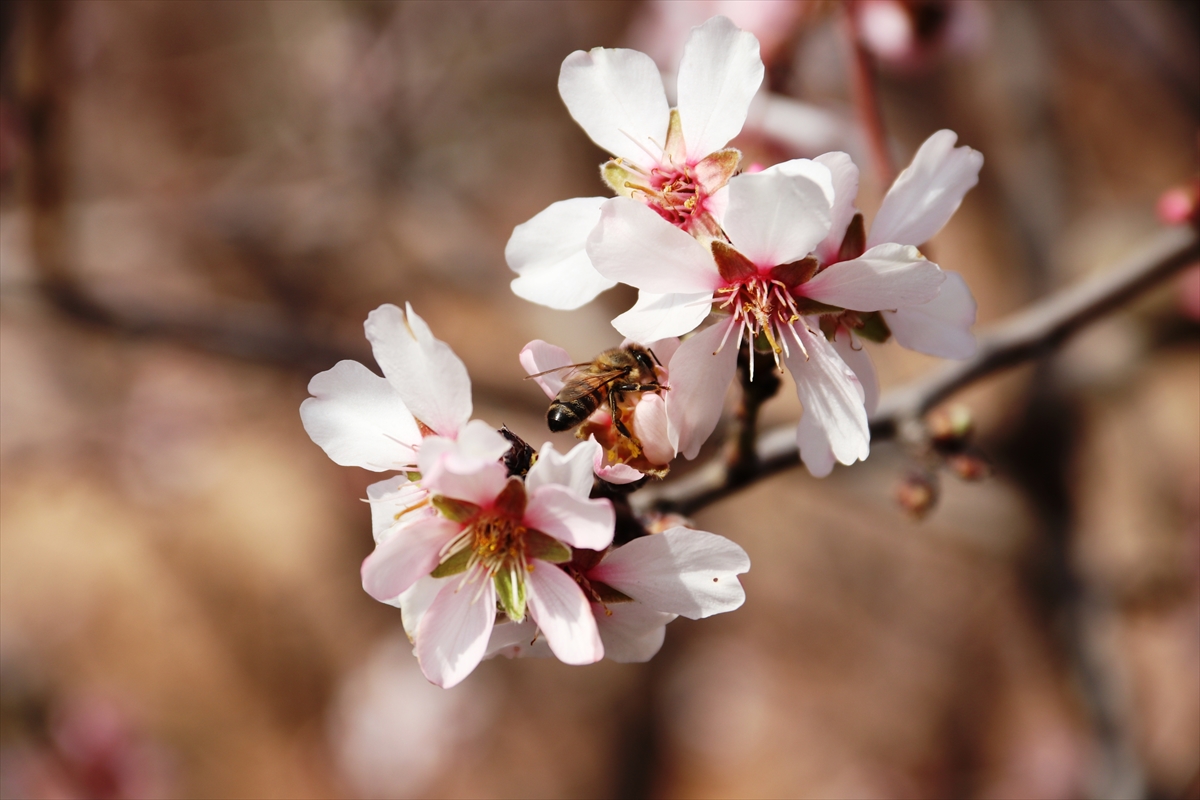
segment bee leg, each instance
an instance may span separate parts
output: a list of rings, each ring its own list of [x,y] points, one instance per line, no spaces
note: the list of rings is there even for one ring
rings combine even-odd
[[[610,411],[614,426],[619,433],[627,438],[632,439],[632,435],[620,418],[619,402],[621,398],[621,391],[612,388],[609,393]],[[622,391],[625,388],[621,387]]]

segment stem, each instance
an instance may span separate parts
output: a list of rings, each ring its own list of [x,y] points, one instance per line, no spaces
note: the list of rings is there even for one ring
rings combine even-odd
[[[757,446],[757,426],[761,405],[777,393],[782,381],[770,354],[755,352],[752,344],[738,355],[738,374],[742,391],[741,399],[736,418],[736,434],[733,438],[733,445],[727,457],[727,479],[734,486],[752,479],[759,469]],[[754,359],[753,380],[751,380],[750,358]]]
[[[886,393],[870,421],[872,437],[878,441],[910,433],[927,411],[959,390],[999,371],[1047,355],[1072,335],[1200,258],[1200,238],[1192,228],[1174,228],[1161,231],[1139,252],[1117,268],[1063,290],[1040,301],[1000,323],[979,338],[978,352],[970,359],[945,366],[928,377]],[[756,438],[757,467],[751,475],[741,474],[735,484],[721,460],[713,460],[674,482],[640,492],[635,499],[637,508],[692,514],[746,486],[800,463],[795,440],[795,426],[791,424],[770,429]]]
[[[854,100],[865,133],[881,186],[886,187],[891,185],[896,175],[881,114],[877,78],[873,57],[863,45],[856,29],[854,4],[850,2],[845,5],[845,27],[852,50],[852,69]]]

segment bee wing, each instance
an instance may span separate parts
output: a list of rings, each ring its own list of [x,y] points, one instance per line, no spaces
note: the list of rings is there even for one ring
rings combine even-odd
[[[592,372],[567,382],[555,398],[557,402],[568,402],[594,393],[608,384],[628,374],[628,368],[616,368]]]
[[[570,364],[546,370],[541,372],[528,375],[525,378],[526,380],[535,378],[569,369],[571,370],[589,366],[591,362],[584,362],[586,363]]]

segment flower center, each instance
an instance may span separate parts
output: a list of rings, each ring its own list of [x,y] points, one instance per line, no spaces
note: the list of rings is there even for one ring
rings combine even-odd
[[[642,197],[644,202],[670,223],[690,233],[695,216],[705,210],[707,197],[686,165],[681,168],[673,165],[660,165],[647,172],[630,164],[627,168],[637,180],[626,182],[626,187]]]
[[[490,575],[518,566],[526,568],[525,545],[527,529],[513,518],[490,511],[480,513],[455,541],[448,548],[450,555],[465,550],[470,550],[468,569],[480,564]]]
[[[793,324],[802,318],[795,299],[784,283],[758,274],[734,285],[724,287],[717,290],[716,308],[732,315],[735,324],[729,330],[738,329],[737,347],[745,337],[753,345],[764,340],[773,352],[778,367],[781,356],[789,354],[789,342],[783,331],[790,331]],[[793,342],[803,350],[803,346],[793,333]]]

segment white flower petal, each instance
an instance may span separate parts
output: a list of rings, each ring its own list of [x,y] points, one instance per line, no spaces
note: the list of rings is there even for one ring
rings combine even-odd
[[[483,506],[489,506],[503,488],[507,480],[507,471],[504,465],[498,462],[459,461],[450,454],[445,454],[434,460],[428,468],[422,467],[421,485],[433,493]],[[430,436],[421,454],[423,463],[431,449],[428,443]]]
[[[404,476],[394,476],[367,486],[367,497],[371,512],[372,530],[376,545],[395,533],[399,526],[409,524],[435,514],[434,510],[427,504],[422,507],[430,493],[418,483],[410,481]]]
[[[485,654],[485,658],[500,656],[508,658],[537,657],[549,657],[553,655],[544,636],[539,635],[538,628],[531,618],[528,617],[520,623],[505,621],[494,626]]]
[[[675,619],[677,615],[654,610],[639,602],[626,602],[604,606],[592,603],[592,610],[604,648],[605,657],[617,663],[642,663],[648,661],[661,649],[665,636],[665,626]]]
[[[949,130],[940,130],[932,135],[921,145],[912,162],[898,177],[884,199],[869,232],[867,247],[889,242],[913,245],[920,245],[932,238],[945,224],[958,208],[966,192],[976,185],[983,160],[982,154],[968,147],[954,148],[958,135]]]
[[[563,387],[565,377],[569,374],[569,370],[559,369],[574,364],[565,349],[539,340],[533,340],[524,347],[518,357],[523,368],[542,389],[549,398],[554,399]]]
[[[415,462],[414,446],[422,440],[413,416],[390,383],[357,362],[346,360],[313,377],[308,386],[311,396],[302,403],[300,412],[305,430],[335,463],[344,466],[356,466],[375,471],[395,470]]]
[[[716,427],[721,415],[728,386],[736,372],[737,354],[736,331],[730,330],[734,323],[731,319],[701,331],[682,343],[669,364],[670,389],[666,399],[670,436],[678,452],[689,459],[695,458],[703,444]],[[715,352],[728,333],[728,338],[719,352]]]
[[[650,393],[640,398],[634,410],[633,432],[641,445],[645,456],[650,463],[657,465],[668,465],[677,453],[671,442],[666,403],[661,395]]]
[[[460,575],[447,581],[419,623],[417,631],[415,651],[424,674],[434,684],[447,688],[456,685],[472,672],[483,658],[494,623],[496,603],[496,593],[491,578],[479,570],[464,584]],[[482,580],[487,582],[481,587],[477,582]]]
[[[834,193],[832,212],[832,222],[829,234],[816,248],[817,256],[824,265],[836,261],[845,234],[853,217],[857,213],[856,200],[859,184],[859,170],[848,155],[842,152],[830,152],[816,157],[814,160],[828,168],[831,174]]]
[[[551,484],[538,487],[529,493],[524,521],[527,526],[543,532],[575,548],[602,550],[611,544],[614,531],[615,513],[610,502],[604,499],[582,499],[565,487]]]
[[[406,304],[407,315],[394,305],[384,304],[370,313],[364,326],[376,359],[388,380],[399,394],[404,404],[417,419],[439,434],[453,437],[470,418],[472,409],[470,381],[465,366],[448,345],[434,338],[427,324]]]
[[[526,574],[526,586],[529,610],[556,657],[565,663],[578,665],[594,663],[604,657],[604,649],[588,600],[577,583],[561,569],[547,562],[533,561],[533,569]]]
[[[872,248],[858,258],[834,263],[797,288],[798,293],[834,306],[865,312],[906,307],[927,303],[938,295],[938,288],[944,280],[944,273],[937,265],[925,259],[914,246],[893,244],[883,244]]]
[[[853,371],[847,366],[824,336],[810,332],[802,319],[790,329],[796,334],[783,358],[795,381],[799,398],[803,408],[797,434],[801,457],[814,475],[820,477],[825,464],[824,448],[829,447],[838,463],[849,464],[868,457],[870,436],[864,402],[864,391]],[[799,344],[807,351],[807,358]]]
[[[710,252],[691,236],[668,222],[648,206],[634,200],[619,197],[608,200],[602,208],[600,221],[589,237],[587,250],[595,269],[607,278],[656,293],[693,293],[710,292],[723,284]]]
[[[678,294],[663,294],[639,291],[639,298],[632,308],[612,320],[613,327],[623,335],[634,341],[644,341],[679,336],[694,330],[710,313],[713,300],[713,292]],[[669,360],[669,357],[660,355],[660,359]]]
[[[871,358],[856,335],[844,328],[839,328],[833,346],[841,358],[854,373],[863,389],[865,410],[868,416],[876,410],[880,394],[878,378]]]
[[[736,249],[759,267],[768,268],[802,259],[812,251],[829,232],[831,221],[832,184],[826,167],[812,162],[812,169],[825,177],[823,184],[801,175],[790,175],[780,172],[766,172],[734,176],[729,183],[729,206],[722,221],[722,226]]]
[[[559,454],[554,448],[552,443],[548,442],[539,450],[538,459],[530,469],[526,478],[526,490],[531,493],[542,486],[558,485],[566,489],[579,498],[587,500],[593,485],[593,466],[596,458],[602,455],[602,447],[592,439],[577,444],[565,454]]]
[[[678,73],[677,100],[688,160],[693,163],[722,148],[739,133],[746,119],[750,104],[763,79],[764,69],[760,56],[758,40],[750,33],[740,30],[727,18],[718,16],[693,29],[684,47]]]
[[[403,627],[409,640],[414,642],[420,621],[443,587],[450,578],[437,579],[427,575],[419,579],[395,600],[385,602],[401,609]]]
[[[945,358],[964,359],[972,356],[976,349],[976,341],[971,329],[976,317],[976,303],[966,283],[958,273],[945,271],[945,278],[937,297],[925,304],[898,309],[894,312],[885,311],[883,315],[897,343],[906,348]]]
[[[462,526],[439,517],[422,520],[401,528],[392,536],[378,545],[362,564],[361,575],[364,590],[376,600],[385,601],[393,599],[408,589],[421,577],[430,573],[439,564],[439,550],[461,532]]]
[[[588,572],[588,577],[605,583],[653,609],[697,619],[733,610],[743,605],[745,594],[736,576],[749,570],[750,562],[745,550],[726,538],[707,532],[675,527],[663,533],[640,537],[608,553],[600,564]]]
[[[648,169],[657,165],[665,142],[669,119],[669,108],[659,71],[650,57],[635,50],[595,48],[588,52],[577,51],[567,56],[562,65],[558,83],[559,92],[571,115],[597,145],[609,153]]]
[[[592,300],[601,292],[615,285],[615,281],[604,278],[593,267],[586,253],[587,238],[599,219],[601,205],[609,198],[587,197],[556,202],[528,221],[516,227],[505,248],[505,257],[509,267],[519,275],[511,284],[513,292],[524,299],[552,308],[566,310],[576,309]]]

